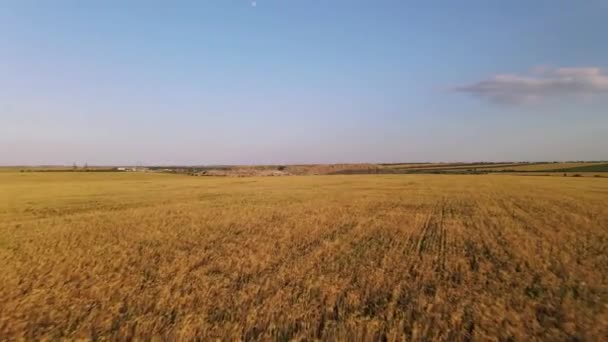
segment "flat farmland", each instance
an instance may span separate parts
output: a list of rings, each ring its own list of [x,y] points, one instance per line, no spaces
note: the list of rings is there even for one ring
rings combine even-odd
[[[503,175],[361,175],[262,177],[197,177],[150,173],[33,173],[1,172],[0,177],[0,340],[37,339],[126,339],[131,338],[257,340],[497,340],[603,340],[608,332],[608,179],[588,177],[534,177]]]
[[[590,172],[599,171],[604,171],[608,170],[608,163],[571,162],[572,163],[543,163],[523,165],[508,166],[498,166],[486,168],[489,171],[512,171],[529,172],[552,171],[573,171],[571,172],[584,171],[588,168]]]

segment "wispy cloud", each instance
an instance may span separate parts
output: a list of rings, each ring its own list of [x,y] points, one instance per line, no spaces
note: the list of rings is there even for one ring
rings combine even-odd
[[[528,74],[521,75],[513,74],[501,74],[476,82],[455,87],[451,90],[468,94],[497,103],[520,104],[538,102],[546,99],[567,96],[573,96],[584,99],[600,94],[608,95],[608,74],[598,67],[579,67],[563,68],[537,67]]]

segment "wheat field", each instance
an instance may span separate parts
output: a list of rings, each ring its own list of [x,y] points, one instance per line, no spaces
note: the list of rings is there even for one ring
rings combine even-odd
[[[264,177],[199,177],[146,173],[27,173],[1,172],[0,183],[0,340],[27,339],[109,339],[150,338],[174,340],[543,340],[603,340],[608,334],[608,180],[599,178],[537,177],[502,175],[373,175]]]

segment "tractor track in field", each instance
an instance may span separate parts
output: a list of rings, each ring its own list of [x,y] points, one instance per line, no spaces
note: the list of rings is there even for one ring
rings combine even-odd
[[[405,250],[410,253],[414,260],[412,260],[414,264],[426,263],[431,258],[432,268],[438,272],[444,271],[448,252],[448,238],[447,229],[445,224],[446,210],[446,200],[441,200],[433,206],[427,215],[423,218],[418,230],[411,236],[406,246]]]

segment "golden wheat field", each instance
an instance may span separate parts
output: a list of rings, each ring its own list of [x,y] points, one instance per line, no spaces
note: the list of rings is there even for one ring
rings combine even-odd
[[[4,172],[0,176],[0,340],[27,339],[103,339],[154,338],[172,340],[528,340],[606,340],[608,328],[608,179],[589,178],[495,175],[381,175],[257,177],[199,177],[146,173],[26,173]]]

